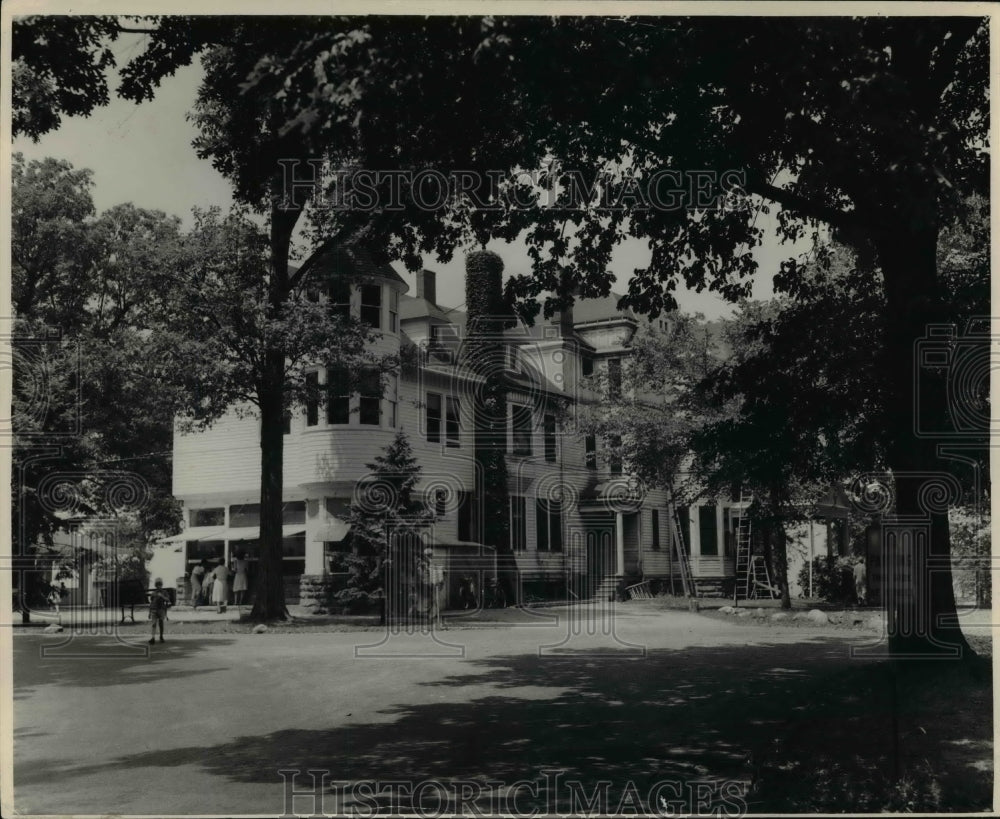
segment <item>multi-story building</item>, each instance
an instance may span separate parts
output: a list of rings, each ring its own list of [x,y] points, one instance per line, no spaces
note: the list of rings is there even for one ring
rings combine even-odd
[[[614,587],[649,580],[680,589],[680,572],[672,538],[678,524],[694,577],[704,592],[724,592],[735,575],[734,546],[742,504],[706,502],[673,511],[664,489],[637,487],[621,464],[603,457],[601,443],[578,428],[581,406],[601,400],[587,378],[598,371],[612,390],[640,319],[617,308],[617,297],[578,300],[570,310],[529,327],[520,322],[501,333],[508,392],[507,454],[510,532],[523,598],[571,598],[609,593]],[[319,366],[308,376],[329,387],[328,402],[301,407],[287,423],[284,453],[284,561],[288,600],[310,601],[334,581],[332,555],[351,546],[346,513],[366,466],[403,429],[422,468],[419,492],[439,517],[427,536],[447,574],[450,599],[454,602],[460,575],[480,566],[489,574],[492,544],[482,544],[473,434],[473,402],[478,368],[459,365],[459,348],[466,336],[464,313],[438,305],[434,272],[419,272],[415,297],[408,295],[408,284],[389,266],[375,266],[354,247],[331,252],[325,262],[355,283],[329,292],[330,305],[365,321],[381,332],[380,352],[410,351],[407,362],[382,390],[374,381],[350,395],[339,393],[338,374]],[[160,547],[153,572],[178,578],[200,559],[226,559],[243,550],[253,566],[258,543],[260,474],[258,421],[231,412],[207,431],[174,436],[174,493],[184,506],[185,530]]]

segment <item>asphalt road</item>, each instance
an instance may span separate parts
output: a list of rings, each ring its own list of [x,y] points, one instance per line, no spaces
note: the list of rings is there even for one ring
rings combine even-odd
[[[425,783],[435,781],[494,782],[487,791],[507,794],[492,806],[503,812],[555,808],[573,789],[548,788],[555,770],[564,782],[608,783],[612,808],[628,795],[630,782],[643,800],[659,782],[683,783],[679,806],[695,798],[693,781],[753,782],[754,761],[779,729],[821,730],[838,716],[817,708],[815,685],[850,663],[849,647],[874,640],[871,634],[732,623],[688,612],[619,611],[615,619],[570,619],[566,610],[548,609],[533,624],[447,630],[437,635],[358,633],[187,635],[168,632],[166,643],[149,646],[134,632],[123,638],[23,633],[14,636],[15,808],[24,814],[280,814],[290,810],[290,770],[327,770],[330,782]],[[296,813],[333,812],[348,803],[375,804],[367,791],[314,802],[308,774],[296,780]],[[418,792],[424,803],[465,796],[431,784]]]

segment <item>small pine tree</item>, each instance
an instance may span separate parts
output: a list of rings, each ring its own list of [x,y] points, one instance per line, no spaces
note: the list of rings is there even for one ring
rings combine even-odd
[[[351,551],[342,557],[343,566],[349,573],[347,586],[336,595],[336,601],[352,612],[367,609],[378,603],[385,617],[384,567],[392,544],[408,544],[407,548],[418,542],[420,531],[435,521],[435,515],[422,500],[413,496],[421,471],[404,431],[399,431],[383,453],[366,465],[370,472],[357,485],[349,511]]]

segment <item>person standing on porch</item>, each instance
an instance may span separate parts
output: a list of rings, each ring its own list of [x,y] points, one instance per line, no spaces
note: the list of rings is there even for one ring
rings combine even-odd
[[[213,581],[212,588],[212,595],[217,607],[217,613],[223,613],[226,609],[228,598],[228,589],[229,571],[222,559],[220,558],[218,564],[212,572],[211,575]]]
[[[240,550],[234,560],[233,568],[235,575],[233,585],[234,601],[235,605],[239,606],[243,605],[245,593],[248,587],[248,579],[247,575],[248,567],[248,563],[245,550]]]

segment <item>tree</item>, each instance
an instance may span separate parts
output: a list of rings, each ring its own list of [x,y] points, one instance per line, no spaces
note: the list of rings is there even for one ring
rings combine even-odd
[[[205,74],[192,115],[200,132],[194,148],[232,182],[236,199],[264,216],[268,225],[269,266],[264,278],[267,288],[265,319],[274,322],[284,315],[298,286],[314,277],[313,266],[335,242],[330,236],[297,270],[288,265],[293,233],[316,189],[290,191],[285,171],[321,158],[337,168],[359,163],[376,168],[383,157],[374,155],[362,137],[381,131],[378,114],[362,121],[355,104],[362,98],[374,99],[393,83],[422,80],[427,54],[447,52],[440,40],[425,52],[399,28],[374,18],[247,18],[238,19],[202,18],[160,18],[146,50],[125,67],[121,92],[136,101],[150,97],[161,80],[201,51]],[[261,423],[261,552],[258,586],[252,618],[269,619],[285,615],[281,566],[281,513],[283,478],[284,369],[289,353],[285,334],[265,335],[255,399]],[[417,125],[425,119],[424,101],[415,97],[392,115],[408,122],[409,137],[394,148],[396,155],[425,150],[428,141]],[[349,213],[340,221],[335,239],[356,242],[371,232],[372,214]],[[300,94],[330,96],[324,104],[331,118],[322,129],[301,116]],[[443,222],[435,215],[436,231],[447,232]],[[372,43],[372,31],[381,30],[382,40]],[[382,237],[367,237],[377,246]],[[453,120],[445,130],[455,132]],[[437,27],[438,39],[447,32]]]
[[[629,471],[648,485],[683,494],[701,492],[688,479],[690,468],[692,435],[712,418],[725,411],[705,402],[699,392],[699,386],[720,364],[725,353],[718,325],[705,322],[703,316],[670,312],[665,329],[651,323],[641,323],[627,345],[629,353],[622,363],[620,374],[610,375],[605,371],[596,372],[588,381],[599,400],[582,406],[580,431],[602,440],[604,460],[627,463]]]
[[[733,408],[729,415],[703,427],[692,438],[700,474],[712,487],[749,486],[755,494],[754,512],[771,539],[775,571],[787,602],[786,564],[784,533],[786,524],[809,515],[811,505],[836,485],[849,486],[863,474],[885,473],[889,466],[882,415],[887,385],[870,351],[882,348],[886,331],[885,304],[880,271],[842,245],[817,245],[813,261],[803,275],[803,290],[795,299],[783,295],[767,303],[745,303],[727,331],[733,355],[700,385],[708,401]],[[987,221],[978,197],[967,202],[964,219],[954,221],[943,233],[938,262],[945,285],[944,314],[957,322],[970,315],[984,315],[989,307],[981,237]],[[964,486],[963,497],[950,500],[979,506],[984,500],[977,459],[971,469],[952,468]]]
[[[357,319],[340,316],[310,288],[302,286],[286,294],[278,310],[271,302],[271,252],[268,235],[240,209],[224,216],[218,209],[195,211],[195,226],[185,238],[185,249],[172,273],[167,298],[152,339],[156,352],[153,358],[159,376],[178,389],[177,407],[181,431],[207,428],[228,412],[244,417],[261,417],[262,408],[272,397],[270,350],[282,349],[282,366],[277,374],[282,424],[292,412],[309,403],[325,407],[330,392],[308,377],[318,365],[340,374],[336,385],[350,394],[371,371],[379,378],[399,367],[398,357],[371,352],[377,333]],[[259,587],[251,618],[274,619],[285,615],[284,598],[268,582]],[[325,267],[308,280],[319,289],[337,279],[350,282],[350,270]],[[276,565],[269,580],[282,579],[280,526]],[[273,559],[275,552],[262,551],[261,566]],[[262,441],[267,432],[261,425]]]
[[[421,534],[437,519],[425,499],[415,496],[421,470],[404,431],[400,430],[382,453],[366,466],[370,471],[357,485],[349,511],[351,551],[340,558],[349,573],[348,586],[336,595],[337,601],[351,608],[364,607],[376,602],[380,604],[382,623],[391,615],[386,598],[392,593],[387,584],[406,582],[406,567],[414,566],[423,545]],[[396,571],[388,573],[389,560]]]
[[[13,459],[13,518],[17,527],[14,551],[29,565],[34,555],[51,550],[55,531],[68,529],[82,515],[118,519],[121,537],[126,530],[147,545],[156,534],[173,534],[179,523],[179,508],[170,494],[173,394],[151,371],[149,330],[158,314],[157,294],[163,292],[164,275],[179,247],[179,220],[124,204],[96,216],[90,194],[90,172],[53,159],[27,162],[17,153],[13,159],[12,238],[14,322]]]
[[[798,301],[783,296],[766,303],[745,303],[726,329],[732,356],[699,386],[707,402],[731,408],[728,415],[705,425],[691,438],[699,473],[714,490],[740,488],[753,494],[750,514],[761,527],[765,549],[785,608],[790,606],[785,535],[788,523],[809,518],[812,506],[834,486],[862,472],[884,470],[884,446],[877,423],[883,385],[875,379],[871,351],[879,347],[884,330],[881,323],[882,305],[876,277],[855,265],[850,253],[817,247],[818,260],[809,273],[810,283]]]

